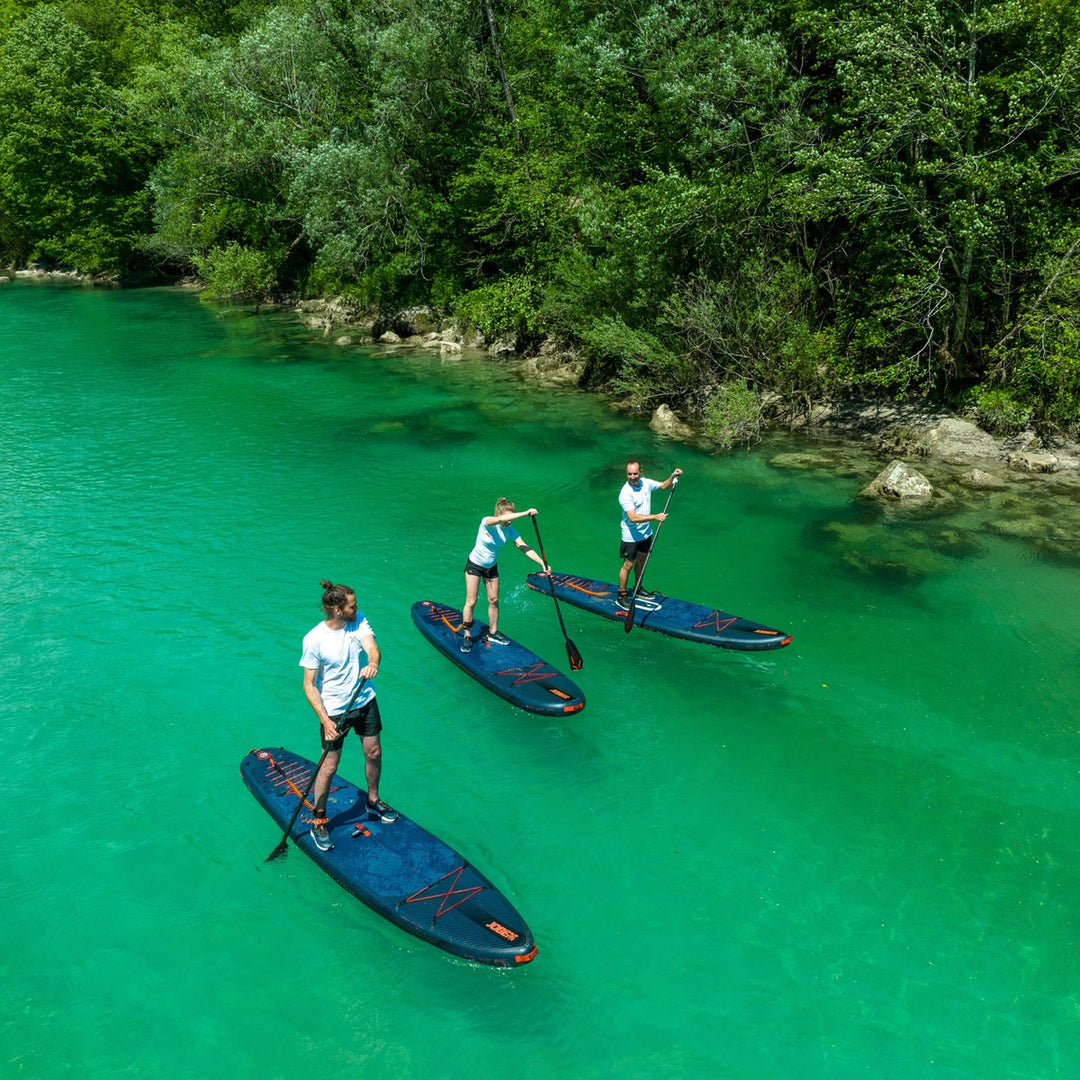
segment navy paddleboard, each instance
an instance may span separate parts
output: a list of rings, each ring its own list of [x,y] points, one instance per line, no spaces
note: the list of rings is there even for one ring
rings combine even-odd
[[[487,624],[475,621],[472,628],[473,646],[470,652],[462,653],[462,615],[460,610],[433,601],[417,601],[411,608],[413,621],[428,640],[450,660],[495,693],[521,709],[541,715],[564,715],[579,712],[585,705],[584,694],[575,683],[526,647],[512,640],[506,645],[492,644],[487,637]]]
[[[753,651],[777,649],[791,643],[791,635],[719,610],[680,600],[656,593],[651,600],[639,597],[635,606],[633,624],[667,635],[734,650]],[[553,586],[558,599],[604,617],[625,623],[627,611],[616,604],[617,585],[568,574],[555,573],[550,576],[534,573],[527,576],[527,584],[535,590],[551,596]]]
[[[309,797],[292,830],[292,841],[331,877],[373,909],[408,932],[467,960],[498,966],[514,966],[530,962],[538,951],[528,926],[506,897],[461,855],[403,814],[391,823],[367,819],[366,793],[337,775],[327,803],[328,827],[334,847],[326,852],[316,846],[310,833],[312,804]],[[288,824],[316,768],[315,763],[282,748],[251,750],[241,763],[240,770],[244,783],[277,824],[280,833]]]

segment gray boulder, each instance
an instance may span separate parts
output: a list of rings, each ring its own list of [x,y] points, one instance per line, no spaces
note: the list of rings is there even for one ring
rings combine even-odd
[[[872,481],[860,491],[860,497],[869,498],[908,499],[928,499],[933,496],[934,490],[928,479],[915,469],[900,460],[894,460]]]

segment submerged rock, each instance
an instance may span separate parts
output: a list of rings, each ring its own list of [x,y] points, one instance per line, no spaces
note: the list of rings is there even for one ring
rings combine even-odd
[[[917,470],[899,460],[894,460],[872,481],[859,492],[860,497],[869,498],[912,499],[928,499],[933,496],[934,490],[928,479]]]
[[[828,546],[840,563],[850,570],[885,582],[916,585],[931,576],[948,573],[955,567],[955,559],[978,553],[978,546],[955,530],[952,534],[921,531],[898,531],[884,519],[876,522],[832,521],[822,523],[817,530],[818,538]]]
[[[973,468],[959,478],[959,483],[965,487],[976,490],[1001,490],[1007,487],[1006,481],[979,468]]]
[[[1008,454],[1008,463],[1010,467],[1036,473],[1051,473],[1056,472],[1059,466],[1057,456],[1047,451],[1029,450],[1022,450]]]

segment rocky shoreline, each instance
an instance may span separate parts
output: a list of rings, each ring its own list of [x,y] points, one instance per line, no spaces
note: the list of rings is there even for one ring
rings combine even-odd
[[[999,439],[969,421],[918,402],[902,403],[864,400],[816,406],[797,426],[808,431],[840,434],[862,441],[882,454],[907,459],[927,459],[976,471],[969,479],[970,486],[994,487],[1012,475],[1047,476],[1061,473],[1080,483],[1080,444],[1063,441],[1052,446],[1044,445],[1033,431]],[[586,366],[581,358],[546,339],[534,354],[521,354],[514,340],[486,341],[480,333],[463,333],[454,322],[425,307],[410,308],[383,322],[367,317],[343,300],[303,300],[294,308],[307,326],[333,339],[341,348],[359,344],[399,348],[437,350],[443,357],[470,353],[486,355],[512,365],[525,378],[553,386],[578,387]],[[649,426],[659,434],[681,441],[701,442],[703,437],[694,424],[662,404],[649,415]]]

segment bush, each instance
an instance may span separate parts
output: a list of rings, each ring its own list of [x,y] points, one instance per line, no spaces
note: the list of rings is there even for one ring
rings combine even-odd
[[[737,443],[749,445],[759,440],[762,424],[762,409],[760,396],[740,382],[729,382],[720,385],[711,396],[705,410],[704,434],[724,450],[729,450]]]
[[[254,302],[257,310],[259,303],[269,297],[275,281],[274,267],[269,256],[264,252],[249,248],[231,241],[226,247],[213,249],[204,256],[195,256],[196,269],[207,286],[204,295],[209,298],[245,302]]]
[[[581,337],[590,368],[611,371],[610,382],[611,389],[626,396],[632,408],[639,410],[654,407],[657,403],[685,401],[698,385],[700,378],[700,369],[685,357],[670,350],[658,337],[645,331],[628,326],[621,318],[605,316],[595,320],[581,330]]]
[[[539,336],[541,325],[539,310],[541,291],[530,277],[523,275],[507,275],[497,282],[468,292],[457,301],[455,312],[459,320],[465,325],[477,328],[489,341],[502,337],[514,337],[519,346]]]
[[[970,391],[967,397],[967,405],[974,411],[977,422],[986,430],[997,435],[1005,435],[1021,431],[1027,427],[1032,417],[1033,409],[1031,405],[1021,401],[1015,391],[1004,387],[977,386]]]

